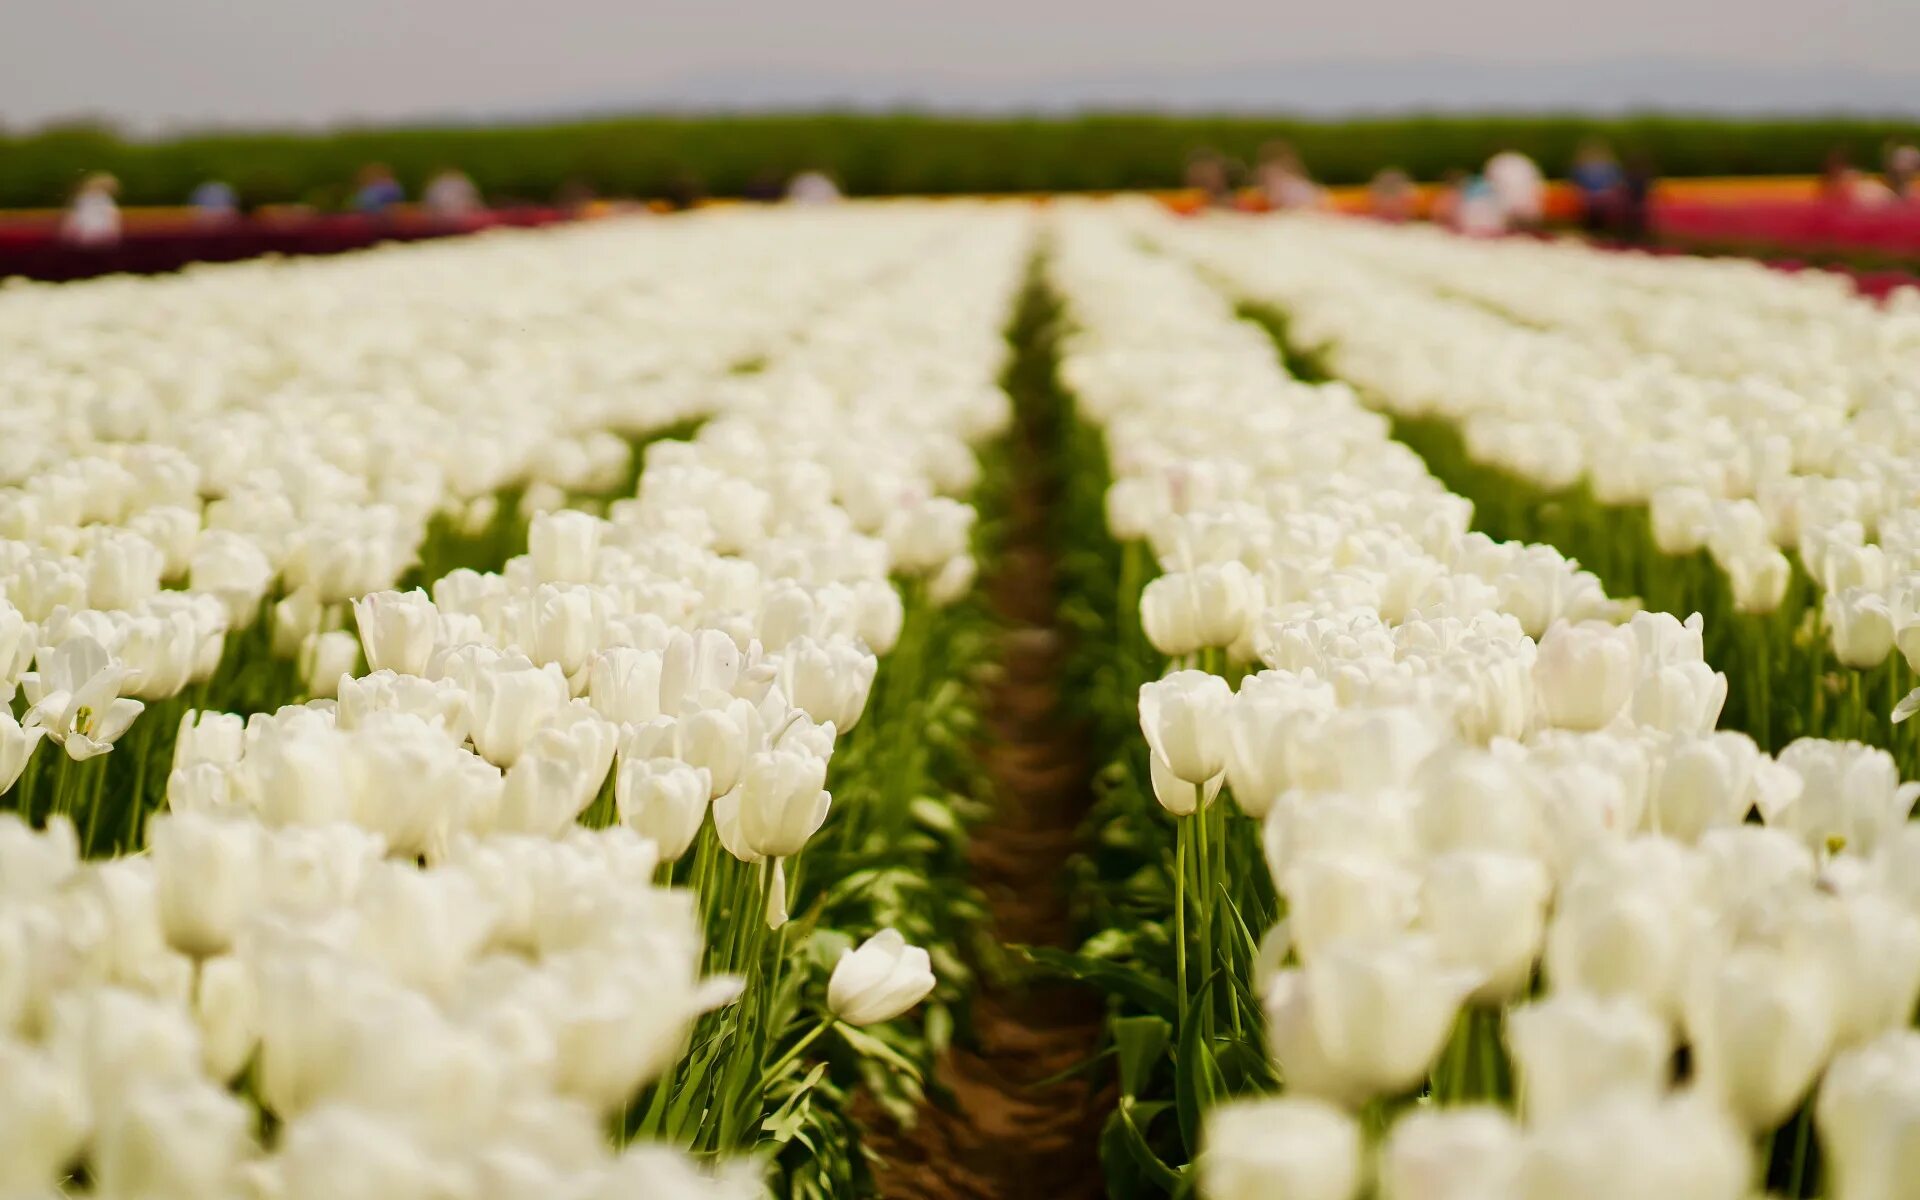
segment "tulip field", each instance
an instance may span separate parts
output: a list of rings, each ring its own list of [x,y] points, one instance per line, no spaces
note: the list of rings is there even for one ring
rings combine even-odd
[[[619,218],[143,278],[0,287],[0,1196],[268,1200],[1197,1196],[1218,1200],[1891,1200],[1920,1195],[1920,826],[1920,400],[1920,296],[1867,300],[1838,276],[1311,216],[1193,215],[1129,200],[885,202]]]

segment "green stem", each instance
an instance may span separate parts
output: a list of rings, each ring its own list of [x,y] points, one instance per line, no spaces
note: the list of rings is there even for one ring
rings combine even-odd
[[[1184,1030],[1189,1004],[1185,910],[1186,864],[1190,817],[1178,819],[1176,826],[1176,867],[1174,883],[1176,967],[1178,999],[1178,1014],[1180,1025]]]
[[[822,1018],[819,1024],[799,1039],[774,1063],[766,1069],[761,1078],[760,1089],[763,1091],[773,1083],[788,1066],[811,1044],[837,1022],[829,1015]]]

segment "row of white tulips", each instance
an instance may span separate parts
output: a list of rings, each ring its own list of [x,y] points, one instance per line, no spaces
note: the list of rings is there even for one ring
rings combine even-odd
[[[1783,274],[1746,261],[1612,254],[1571,242],[1471,241],[1423,227],[1393,227],[1312,217],[1275,222],[1209,222],[1167,231],[1169,240],[1247,296],[1285,309],[1301,344],[1324,347],[1337,373],[1395,412],[1458,422],[1473,457],[1555,490],[1585,482],[1602,504],[1649,506],[1659,547],[1674,556],[1706,550],[1722,568],[1742,611],[1772,613],[1787,592],[1790,548],[1825,594],[1823,614],[1837,659],[1856,670],[1878,666],[1898,644],[1910,664],[1920,663],[1920,307],[1920,292],[1904,291],[1886,307],[1854,294],[1844,280],[1821,273]]]
[[[274,597],[273,641],[321,694],[352,660],[352,636],[337,633],[346,600],[396,585],[413,563],[436,515],[484,527],[510,485],[536,510],[559,506],[569,492],[601,492],[628,473],[627,436],[723,409],[737,399],[722,382],[737,363],[777,357],[875,280],[903,267],[954,218],[907,208],[861,219],[709,217],[683,223],[626,221],[388,250],[330,260],[243,264],[171,277],[12,288],[0,296],[0,434],[10,449],[0,467],[0,700],[25,687],[29,718],[78,760],[99,754],[125,732],[142,704],[175,696],[215,674],[225,642]],[[14,783],[37,736],[0,717],[0,790]],[[83,639],[97,642],[127,671],[116,679]]]
[[[1550,546],[1494,543],[1468,530],[1470,506],[1444,490],[1344,384],[1306,385],[1285,377],[1264,334],[1188,266],[1141,247],[1142,236],[1191,249],[1211,267],[1290,281],[1288,294],[1335,308],[1404,381],[1484,353],[1494,374],[1503,357],[1410,327],[1376,292],[1357,244],[1403,234],[1324,232],[1315,224],[1187,229],[1145,210],[1075,210],[1060,221],[1052,279],[1074,324],[1061,369],[1083,415],[1103,429],[1114,476],[1107,509],[1115,537],[1145,540],[1162,569],[1138,600],[1145,635],[1177,669],[1139,695],[1155,795],[1178,827],[1175,916],[1182,1023],[1181,1052],[1210,1054],[1243,1034],[1217,1012],[1208,980],[1257,888],[1218,874],[1218,845],[1255,820],[1286,920],[1265,934],[1253,975],[1284,1097],[1216,1108],[1198,1161],[1201,1191],[1218,1199],[1348,1200],[1370,1186],[1397,1200],[1746,1197],[1766,1172],[1797,1193],[1809,1186],[1812,1094],[1829,1195],[1849,1200],[1899,1196],[1916,1137],[1906,1114],[1920,1097],[1920,1036],[1909,1030],[1920,985],[1920,834],[1905,822],[1915,796],[1883,750],[1806,738],[1770,758],[1742,734],[1714,731],[1728,681],[1702,659],[1700,623],[1622,610]]]
[[[1000,333],[1021,280],[1028,230],[1018,219],[971,209],[902,207],[841,216],[739,216],[505,236],[321,262],[212,269],[175,280],[9,291],[0,379],[7,420],[31,451],[6,508],[4,683],[28,688],[28,730],[8,719],[10,783],[43,729],[77,758],[106,753],[161,669],[139,642],[140,621],[173,607],[194,613],[192,662],[218,657],[221,633],[275,586],[351,603],[356,634],[319,629],[314,684],[337,697],[254,714],[190,713],[182,724],[165,803],[140,854],[89,863],[77,851],[84,802],[34,828],[0,814],[0,1193],[49,1196],[78,1178],[98,1197],[751,1196],[752,1172],[710,1173],[660,1148],[609,1149],[606,1123],[659,1135],[672,1119],[622,1110],[680,1057],[696,1017],[731,1003],[742,1039],[770,1052],[763,938],[786,921],[785,873],[830,811],[824,780],[837,735],[856,723],[904,611],[891,577],[940,604],[968,589],[974,448],[1006,424]],[[411,594],[392,591],[430,514],[515,481],[579,482],[548,458],[592,459],[599,432],[641,428],[691,411],[712,415],[695,440],[651,446],[637,495],[607,511],[538,514],[526,550],[496,574],[460,569]],[[828,998],[831,1016],[854,1027],[893,1019],[933,988],[927,955],[885,930],[839,962]],[[704,951],[698,909],[726,887],[753,899]],[[692,853],[697,896],[660,886],[670,861]],[[759,374],[722,378],[745,350],[766,360]],[[750,1064],[746,1088],[791,1059]]]

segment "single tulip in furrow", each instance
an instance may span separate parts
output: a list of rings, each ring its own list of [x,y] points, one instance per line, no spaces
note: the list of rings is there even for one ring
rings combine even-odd
[[[36,430],[36,402],[76,385],[64,342],[41,347],[17,365],[25,454],[53,464],[0,497],[0,626],[0,694],[18,698],[11,715],[69,754],[33,753],[42,736],[0,727],[0,793],[28,815],[74,811],[87,853],[138,844],[139,822],[159,799],[182,713],[200,707],[252,712],[331,693],[333,682],[360,660],[353,635],[344,629],[350,600],[414,577],[425,584],[456,568],[495,569],[525,545],[528,515],[568,505],[598,507],[632,493],[639,451],[649,438],[687,429],[684,416],[757,401],[731,375],[744,356],[768,363],[865,304],[866,285],[900,276],[914,251],[953,220],[909,215],[820,274],[795,276],[791,293],[747,272],[705,280],[706,260],[752,249],[766,221],[690,223],[691,251],[611,223],[594,239],[578,232],[532,240],[562,266],[543,301],[545,326],[528,315],[528,295],[485,287],[509,263],[525,270],[528,245],[518,237],[413,262],[426,280],[410,318],[422,336],[417,363],[393,360],[390,340],[322,367],[261,314],[306,307],[329,288],[390,270],[388,255],[309,264],[310,272],[226,269],[130,293],[186,310],[247,294],[260,311],[236,323],[261,337],[199,365],[215,401],[202,419],[153,363],[146,409]],[[70,292],[27,288],[29,318],[50,307],[112,352],[125,331],[87,327],[134,302],[125,289],[86,284],[76,305]],[[644,257],[564,291],[577,261],[635,243],[683,263],[705,281],[688,289],[656,282]],[[683,306],[653,315],[674,334],[670,353],[635,354],[605,318],[624,286],[637,319],[669,295]],[[322,384],[394,399],[369,443],[342,440],[342,407],[310,394]],[[217,393],[236,384],[212,369],[225,360],[245,379],[247,353],[286,356],[290,381],[257,397]],[[105,696],[110,671],[70,680],[71,666],[47,666],[64,642],[84,636],[102,644],[124,695]],[[569,405],[483,405],[474,397],[510,385],[514,397],[584,388]],[[459,406],[464,428],[448,428],[430,405]],[[591,319],[558,325],[584,301],[597,306]],[[354,312],[337,332],[351,344],[364,314]],[[707,340],[677,336],[704,320],[716,327]],[[263,439],[251,454],[232,443],[249,435]],[[133,446],[109,439],[150,433]],[[506,320],[517,343],[500,342]]]
[[[1020,282],[1027,228],[1017,214],[943,208],[937,220],[877,217],[947,232],[939,252],[856,299],[759,373],[730,381],[726,406],[692,441],[654,444],[634,497],[596,515],[566,510],[534,517],[527,551],[496,574],[456,569],[426,592],[367,591],[351,605],[367,673],[342,672],[333,698],[251,715],[193,712],[182,723],[164,811],[145,827],[145,853],[87,862],[79,851],[87,798],[67,796],[40,829],[0,814],[0,1174],[8,1191],[45,1192],[81,1173],[101,1195],[618,1195],[757,1195],[758,1181],[714,1162],[759,1147],[821,1188],[844,1191],[859,1170],[841,1078],[817,1054],[827,1031],[872,1075],[907,1073],[924,1060],[881,1027],[932,992],[938,954],[874,927],[830,929],[829,921],[885,916],[875,888],[806,877],[845,861],[847,829],[889,829],[893,817],[831,820],[826,781],[840,733],[863,722],[879,654],[916,643],[913,679],[943,687],[942,661],[961,663],[937,614],[971,586],[971,492],[981,446],[1007,423],[1001,332]],[[114,706],[130,673],[96,638],[71,637],[43,656],[39,722],[15,730],[29,748],[56,719],[68,744],[109,743],[130,715]],[[908,724],[918,738],[952,737],[940,707],[882,699],[887,738],[859,744],[856,795],[937,825],[940,782],[924,758],[886,754]]]
[[[1753,666],[1730,715],[1772,746],[1804,734],[1857,737],[1893,750],[1910,773],[1920,772],[1920,740],[1897,726],[1920,702],[1905,703],[1920,656],[1920,518],[1910,440],[1920,425],[1920,329],[1910,297],[1881,307],[1815,279],[1690,258],[1645,259],[1527,241],[1484,243],[1423,233],[1313,220],[1175,235],[1244,293],[1285,310],[1297,344],[1323,347],[1342,377],[1365,389],[1442,469],[1493,477],[1474,499],[1507,529],[1572,549],[1620,591],[1678,612],[1704,611],[1725,649]]]
[[[1704,662],[1701,622],[1620,608],[1550,546],[1499,543],[1468,531],[1469,504],[1446,491],[1347,386],[1286,379],[1264,334],[1184,264],[1140,245],[1237,245],[1255,226],[1226,220],[1186,228],[1152,208],[1063,211],[1052,277],[1075,328],[1062,342],[1062,377],[1106,441],[1111,535],[1146,541],[1163,569],[1138,602],[1145,634],[1175,670],[1139,692],[1144,752],[1107,811],[1130,830],[1158,829],[1164,910],[1134,918],[1147,928],[1089,942],[1095,979],[1159,970],[1119,990],[1136,1013],[1115,1035],[1131,1118],[1116,1134],[1143,1187],[1215,1195],[1353,1197],[1372,1176],[1403,1197],[1747,1197],[1757,1181],[1786,1195],[1878,1196],[1910,1143],[1872,1105],[1903,1095],[1887,1072],[1911,1058],[1920,978],[1919,835],[1906,820],[1916,795],[1883,749],[1804,737],[1774,756],[1715,724],[1729,685]],[[1170,1107],[1149,1096],[1164,1054],[1172,1055]],[[1160,1158],[1170,1144],[1199,1151],[1197,1165]],[[1278,1088],[1286,1099],[1219,1102]]]

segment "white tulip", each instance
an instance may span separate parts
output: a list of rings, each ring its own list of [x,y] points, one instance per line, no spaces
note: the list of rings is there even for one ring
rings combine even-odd
[[[1716,1110],[1694,1098],[1654,1100],[1616,1096],[1528,1132],[1513,1194],[1517,1200],[1616,1200],[1629,1196],[1661,1197],[1673,1200],[1744,1200],[1749,1194],[1750,1150],[1735,1128]]]
[[[1547,904],[1552,889],[1547,870],[1534,858],[1483,852],[1463,852],[1439,856],[1429,862],[1420,885],[1419,902],[1422,928],[1434,939],[1443,961],[1483,977],[1472,996],[1480,1003],[1497,1004],[1512,999],[1528,982],[1543,943]]]
[[[1506,1018],[1506,1038],[1516,1072],[1523,1111],[1530,1122],[1549,1122],[1618,1093],[1651,1100],[1664,1092],[1672,1073],[1672,1035],[1664,1022],[1641,1002],[1627,996],[1604,998],[1577,991],[1556,991],[1544,999],[1509,1011]]]
[[[1294,1089],[1346,1103],[1407,1092],[1426,1076],[1452,1030],[1462,1001],[1478,982],[1478,976],[1444,966],[1430,940],[1416,935],[1404,935],[1389,941],[1370,943],[1339,942],[1325,948],[1301,970],[1280,972],[1267,999],[1271,1047],[1284,1077]]]
[[[1547,722],[1564,729],[1595,730],[1607,725],[1628,704],[1637,674],[1638,645],[1630,630],[1597,624],[1558,624],[1553,626],[1541,640],[1533,674],[1536,692]]]
[[[1358,1193],[1362,1177],[1361,1138],[1358,1123],[1338,1109],[1321,1101],[1300,1097],[1227,1102],[1209,1110],[1197,1163],[1200,1194],[1214,1200],[1352,1200]]]
[[[1779,764],[1799,776],[1802,784],[1798,797],[1767,816],[1768,822],[1797,834],[1816,852],[1870,855],[1885,836],[1903,826],[1920,791],[1920,783],[1900,783],[1895,763],[1886,751],[1859,743],[1800,738],[1786,747],[1778,756]]]
[[[254,912],[260,892],[261,829],[250,820],[230,820],[193,813],[178,812],[153,816],[146,825],[157,890],[159,919],[171,946],[194,958],[205,958],[228,950],[243,920]]]
[[[434,603],[422,589],[403,593],[391,591],[376,592],[353,601],[353,610],[369,670],[389,670],[406,675],[425,675],[439,629],[439,613]]]
[[[1920,1126],[1912,1117],[1920,1098],[1920,1034],[1901,1028],[1835,1057],[1819,1088],[1814,1110],[1825,1160],[1829,1192],[1834,1200],[1883,1200],[1903,1196],[1912,1183],[1915,1159],[1920,1155]]]
[[[1153,753],[1163,759],[1176,777],[1190,784],[1203,784],[1223,774],[1226,755],[1225,716],[1232,701],[1232,691],[1223,678],[1198,671],[1181,671],[1142,686],[1139,695],[1140,724]]]
[[[655,843],[664,862],[677,861],[690,848],[704,822],[712,787],[708,771],[665,758],[645,759],[623,759],[616,778],[616,802],[621,822]]]
[[[1687,1030],[1701,1087],[1755,1134],[1779,1125],[1802,1100],[1831,1052],[1835,1031],[1835,1005],[1827,979],[1814,963],[1792,955],[1743,948],[1698,964],[1689,983],[1685,1008]]]
[[[561,511],[534,515],[528,530],[528,547],[536,577],[541,583],[590,583],[594,581],[603,522],[589,514],[575,511]]]
[[[1314,852],[1296,856],[1275,885],[1285,898],[1293,942],[1303,962],[1312,962],[1320,951],[1344,939],[1375,941],[1407,931],[1419,910],[1419,876],[1382,855]]]
[[[564,673],[553,663],[539,668],[523,657],[493,663],[477,674],[471,694],[471,733],[476,751],[495,765],[508,768],[523,753],[539,728],[555,718],[570,699],[571,692]]]
[[[86,1094],[75,1072],[35,1047],[0,1036],[0,1188],[17,1195],[54,1194],[89,1134],[91,1119]]]
[[[859,1027],[889,1021],[905,1013],[930,994],[936,983],[926,950],[909,945],[896,930],[883,929],[855,948],[842,951],[829,979],[828,1006],[837,1018]]]
[[[1471,1105],[1454,1108],[1413,1109],[1393,1125],[1381,1154],[1379,1187],[1382,1200],[1491,1200],[1508,1195],[1520,1161],[1521,1133],[1509,1116],[1495,1108]]]
[[[23,727],[9,711],[0,710],[0,796],[18,781],[31,761],[35,749],[47,731],[37,726]]]
[[[769,751],[752,755],[741,772],[739,806],[740,831],[748,845],[760,856],[779,858],[798,854],[826,818],[832,797],[824,790],[826,763],[811,755],[785,751]]]

